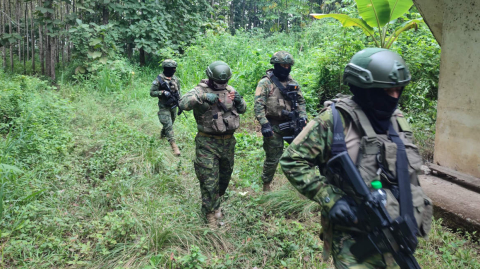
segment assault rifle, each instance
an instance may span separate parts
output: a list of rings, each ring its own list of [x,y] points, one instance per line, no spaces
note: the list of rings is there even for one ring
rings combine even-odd
[[[284,95],[285,99],[290,100],[291,104],[292,111],[282,110],[282,116],[288,118],[290,121],[283,123],[279,124],[279,129],[282,131],[293,131],[293,135],[289,136],[285,136],[282,138],[290,144],[295,138],[303,129],[306,125],[305,119],[300,117],[298,110],[298,84],[288,84],[284,91],[282,91],[282,95]]]
[[[159,76],[158,75],[158,79],[160,82],[160,86],[165,90],[171,94],[169,95],[171,95],[167,101],[167,105],[171,105],[173,102],[173,106],[171,106],[171,109],[176,109],[174,108],[179,107],[178,111],[177,114],[178,115],[182,114],[183,110],[182,110],[179,106],[179,100],[180,98],[179,91],[172,91],[170,88],[169,84],[165,81]]]
[[[390,217],[382,201],[381,197],[375,195],[370,192],[355,165],[349,156],[347,151],[343,151],[328,161],[327,167],[332,173],[337,174],[350,186],[355,194],[361,200],[357,204],[356,208],[359,221],[358,226],[367,231],[368,234],[358,240],[350,249],[350,250],[355,257],[362,259],[372,255],[372,252],[377,252],[381,254],[390,253],[401,269],[421,269],[413,254],[418,243],[415,233],[415,227],[412,227],[412,222],[408,218],[404,218],[400,216],[393,220]]]

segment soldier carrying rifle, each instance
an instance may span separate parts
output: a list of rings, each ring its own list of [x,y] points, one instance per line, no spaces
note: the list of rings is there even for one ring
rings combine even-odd
[[[271,184],[280,158],[283,152],[284,140],[290,143],[293,139],[306,124],[307,118],[305,100],[297,83],[290,74],[291,69],[294,64],[294,59],[290,53],[283,51],[278,51],[271,58],[270,62],[275,67],[266,71],[266,75],[260,80],[256,88],[254,109],[256,118],[261,125],[261,130],[264,142],[263,147],[266,154],[262,175],[263,187],[263,191],[267,192],[271,190]]]
[[[178,78],[174,75],[176,71],[177,63],[170,59],[168,59],[162,62],[163,73],[159,74],[152,84],[150,91],[150,97],[158,97],[159,101],[158,102],[159,109],[158,116],[159,120],[163,127],[161,133],[161,138],[167,138],[171,146],[175,156],[180,156],[180,151],[175,142],[173,128],[173,124],[175,121],[177,115],[178,104],[180,97],[180,83]],[[178,115],[183,111],[179,110]]]
[[[280,163],[285,174],[292,185],[305,196],[321,205],[322,238],[324,242],[324,260],[331,254],[336,268],[420,268],[413,255],[417,245],[417,236],[426,237],[431,227],[433,208],[431,201],[424,193],[420,186],[418,176],[422,162],[418,149],[413,143],[413,135],[412,130],[398,107],[398,102],[404,88],[412,79],[404,60],[397,54],[386,49],[370,48],[361,51],[354,55],[344,72],[344,82],[350,87],[353,97],[342,96],[329,102],[321,114],[311,121],[295,139],[282,156]]]

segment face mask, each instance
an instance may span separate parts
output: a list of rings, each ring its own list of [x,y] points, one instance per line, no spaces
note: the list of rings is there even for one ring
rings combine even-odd
[[[215,90],[222,90],[226,89],[226,88],[228,85],[228,81],[227,81],[224,83],[218,83],[214,81],[209,79],[208,83],[207,84],[209,87]]]
[[[166,77],[172,77],[176,71],[176,68],[174,67],[165,67],[163,73]]]
[[[291,67],[287,68],[289,69],[283,67],[279,64],[274,64],[274,68],[273,72],[276,77],[281,81],[283,81],[287,80],[288,77],[291,70]]]
[[[376,133],[380,134],[384,134],[388,130],[390,123],[390,119],[396,109],[398,105],[399,98],[395,98],[388,95],[385,90],[376,88],[370,89],[364,89],[354,86],[350,86],[350,90],[354,95],[353,100],[360,106],[367,116],[372,126]]]

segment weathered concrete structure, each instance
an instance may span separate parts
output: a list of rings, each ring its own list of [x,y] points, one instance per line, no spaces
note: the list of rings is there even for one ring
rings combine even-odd
[[[480,178],[480,0],[414,0],[414,2],[442,48],[441,59],[437,117],[434,162],[445,167]]]

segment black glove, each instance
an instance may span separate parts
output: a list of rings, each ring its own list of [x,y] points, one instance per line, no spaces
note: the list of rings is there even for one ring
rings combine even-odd
[[[171,94],[169,91],[164,90],[163,93],[163,94],[166,98],[170,98]]]
[[[357,223],[358,219],[356,215],[355,204],[352,198],[343,197],[334,204],[329,213],[329,217],[332,222],[343,225],[352,225]]]
[[[242,97],[236,90],[235,92],[235,96],[233,101],[237,104],[239,104],[241,101]]]
[[[271,126],[270,123],[266,123],[261,126],[262,127],[261,130],[263,136],[269,138],[267,137],[272,137],[273,135],[273,131]]]

